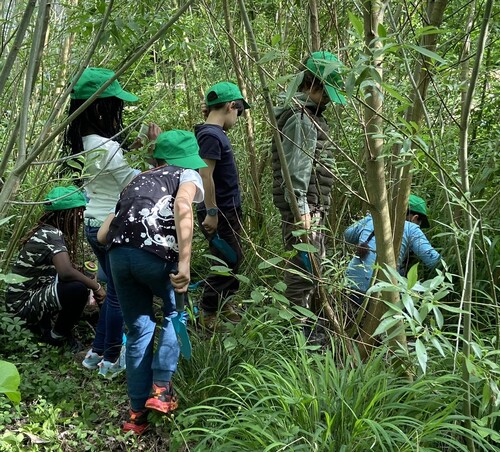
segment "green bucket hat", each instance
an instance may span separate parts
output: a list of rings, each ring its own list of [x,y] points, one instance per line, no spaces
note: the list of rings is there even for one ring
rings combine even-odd
[[[85,69],[75,85],[70,95],[71,99],[79,99],[81,100],[88,99],[110,79],[116,74],[112,70],[90,67]],[[125,101],[134,102],[138,100],[138,97],[123,89],[117,79],[115,80],[97,97],[101,98],[116,97]]]
[[[324,88],[332,102],[344,105],[346,101],[345,97],[337,90],[342,86],[342,80],[339,71],[338,71],[342,64],[336,56],[326,51],[313,52],[306,64],[306,68],[324,83]]]
[[[238,100],[242,101],[245,109],[249,109],[250,105],[246,101],[243,96],[238,86],[233,83],[229,82],[219,82],[208,89],[205,95],[205,102],[208,107],[214,105],[233,101]]]
[[[410,194],[408,208],[411,212],[419,214],[421,216],[422,220],[421,226],[427,229],[430,225],[429,221],[427,217],[427,209],[425,200],[413,194]]]
[[[166,161],[171,165],[189,169],[198,169],[208,166],[199,155],[199,148],[197,140],[193,132],[181,130],[171,130],[166,132],[162,132],[157,138],[155,148],[152,156]]]
[[[56,211],[76,208],[81,207],[85,207],[87,203],[86,198],[78,187],[70,185],[65,187],[60,186],[52,189],[47,195],[44,201],[44,207],[46,211]]]

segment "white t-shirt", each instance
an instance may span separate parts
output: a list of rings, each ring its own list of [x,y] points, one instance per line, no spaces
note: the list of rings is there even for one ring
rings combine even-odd
[[[82,137],[84,149],[86,151],[92,151],[86,154],[85,163],[86,193],[90,199],[85,212],[85,217],[104,221],[110,211],[114,211],[119,195],[123,188],[129,184],[139,172],[129,166],[124,157],[123,152],[118,142],[95,134],[93,134]]]

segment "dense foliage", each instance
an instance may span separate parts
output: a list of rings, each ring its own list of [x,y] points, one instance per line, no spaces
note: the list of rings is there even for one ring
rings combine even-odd
[[[327,229],[329,247],[322,284],[339,319],[344,317],[340,301],[345,267],[353,251],[343,241],[343,229],[368,209],[365,112],[371,86],[383,93],[383,129],[379,131],[389,191],[396,185],[401,170],[411,165],[412,190],[427,199],[433,223],[429,236],[447,263],[438,273],[424,274],[416,267],[405,279],[393,273],[375,289],[403,291],[402,306],[389,306],[375,332],[382,339],[376,351],[363,362],[347,340],[353,329],[334,334],[328,327],[326,346],[306,343],[294,319],[315,314],[289,306],[283,295],[281,263],[288,257],[281,249],[279,216],[271,203],[270,141],[272,132],[263,99],[267,89],[273,98],[290,84],[297,64],[311,48],[309,10],[315,1],[180,2],[72,0],[65,2],[5,1],[0,5],[0,103],[3,111],[0,120],[0,283],[10,278],[9,268],[22,236],[39,217],[38,201],[54,184],[71,181],[77,161],[68,161],[62,148],[69,80],[86,64],[124,71],[119,80],[141,100],[126,109],[124,143],[131,143],[143,122],[155,121],[162,129],[191,128],[201,120],[201,94],[210,84],[223,79],[235,81],[240,70],[252,110],[229,135],[237,153],[244,199],[246,264],[241,272],[242,289],[238,301],[246,310],[245,320],[234,328],[208,338],[192,327],[193,360],[182,361],[174,381],[182,403],[174,418],[156,418],[154,432],[138,441],[119,432],[127,404],[124,377],[110,383],[84,371],[69,353],[63,354],[36,342],[19,319],[8,317],[0,306],[0,450],[280,450],[411,450],[500,450],[499,332],[500,328],[498,298],[500,251],[498,208],[500,130],[498,114],[500,88],[497,8],[493,8],[488,35],[482,37],[481,26],[489,1],[446,2],[441,26],[429,25],[425,14],[431,3],[388,3],[384,21],[375,31],[383,74],[365,45],[364,3],[326,3],[319,6],[321,46],[339,55],[345,66],[344,81],[350,104],[345,108],[332,108],[327,114],[336,146],[334,201]],[[468,153],[463,154],[463,107],[482,38],[486,47],[478,71],[466,139]],[[415,75],[422,64],[431,78],[419,121],[409,111],[415,104]],[[203,238],[196,236],[192,279],[201,280],[215,263],[207,257]],[[391,327],[402,320],[409,346],[404,353],[395,354],[389,345]],[[254,55],[241,13],[241,3],[246,5],[260,55]],[[2,360],[15,364],[20,375],[21,404],[16,404],[17,381],[3,377],[14,373]],[[82,321],[77,330],[84,341],[91,341],[91,324]],[[136,150],[127,155],[132,163],[140,167],[145,153]],[[472,273],[472,296],[467,295],[466,274]],[[263,86],[256,71],[264,68],[267,84]],[[471,313],[471,331],[464,327],[464,318]],[[432,49],[426,43],[429,36],[437,39]],[[90,256],[82,246],[82,261]],[[177,21],[173,15],[185,8]],[[235,45],[236,60],[229,46]]]

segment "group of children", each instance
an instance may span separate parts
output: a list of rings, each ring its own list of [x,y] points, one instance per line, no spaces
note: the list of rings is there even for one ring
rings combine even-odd
[[[205,96],[206,121],[191,132],[180,130],[161,131],[157,125],[149,124],[147,135],[156,167],[142,173],[128,166],[120,140],[124,102],[138,101],[137,97],[123,89],[116,79],[69,125],[64,141],[74,155],[84,155],[86,163],[83,176],[86,198],[76,186],[57,187],[49,192],[44,203],[45,212],[36,226],[26,235],[12,272],[27,277],[26,281],[10,285],[6,300],[8,310],[21,318],[46,341],[54,345],[68,344],[77,348],[71,332],[82,312],[91,290],[101,307],[94,341],[82,364],[110,377],[124,369],[119,357],[125,323],[127,332],[126,351],[127,383],[131,409],[122,430],[141,434],[148,428],[148,410],[167,413],[175,409],[178,402],[171,383],[179,357],[179,347],[172,321],[177,316],[174,292],[186,292],[190,279],[191,246],[194,222],[192,203],[197,204],[196,210],[200,229],[209,240],[210,253],[225,261],[232,271],[231,275],[209,275],[206,279],[201,304],[201,321],[210,329],[221,315],[226,321],[237,322],[241,315],[230,300],[240,286],[236,275],[243,258],[241,243],[241,195],[234,153],[226,133],[249,106],[234,83],[220,82],[208,89]],[[320,263],[324,250],[323,224],[330,205],[333,180],[331,165],[333,154],[323,113],[328,103],[346,104],[340,89],[340,62],[330,52],[315,52],[303,62],[298,92],[286,104],[284,95],[275,111],[285,159],[280,161],[277,144],[273,141],[273,200],[281,214],[285,249],[291,249],[302,238],[293,231],[300,229],[307,231],[309,239],[318,251],[310,255]],[[401,254],[411,249],[431,267],[440,257],[431,247],[419,252],[423,243],[428,244],[419,226],[427,220],[424,204],[410,210]],[[111,70],[88,67],[74,85],[69,109],[70,115],[115,75]],[[107,291],[97,282],[74,268],[79,227],[85,224],[85,235],[104,272]],[[289,264],[294,270],[286,272],[287,296],[293,303],[308,307],[314,284],[294,269],[311,270],[299,253]],[[346,235],[348,241],[361,243],[364,239],[372,250],[370,259],[351,263],[348,270],[364,268],[363,277],[370,279],[375,256],[371,220],[363,220]],[[154,342],[156,324],[152,296],[161,297],[163,318],[156,348]],[[294,193],[287,192],[281,168],[288,165]],[[353,277],[353,293],[362,294],[368,287]],[[215,239],[224,242],[234,254],[230,259]],[[300,218],[294,218],[293,201],[299,206]],[[139,138],[132,147],[144,145]],[[360,304],[360,299],[353,297],[353,303]]]

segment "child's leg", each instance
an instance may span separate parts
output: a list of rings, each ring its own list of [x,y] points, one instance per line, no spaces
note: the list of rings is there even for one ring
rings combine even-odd
[[[109,254],[111,270],[121,307],[124,319],[128,329],[126,355],[127,379],[128,391],[131,402],[131,406],[134,411],[139,411],[143,409],[150,393],[152,382],[152,370],[154,335],[156,325],[152,302],[153,294],[150,288],[141,281],[144,274],[148,275],[154,273],[153,269],[148,261],[148,255],[155,256],[147,252],[132,248],[119,246],[111,249]]]
[[[170,382],[173,374],[177,368],[180,352],[180,348],[172,322],[172,315],[175,315],[175,299],[173,287],[169,284],[163,291],[163,304],[162,308],[163,316],[163,320],[159,337],[158,346],[153,359],[153,382],[164,387],[166,382]],[[170,281],[168,277],[167,275],[167,281]]]
[[[97,227],[86,226],[86,238],[98,260],[100,269],[105,273],[107,281],[106,292],[106,297],[100,312],[98,323],[96,327],[96,335],[92,345],[92,350],[100,355],[104,355],[105,361],[115,362],[119,355],[122,343],[123,327],[123,317],[118,299],[113,282],[109,262],[109,258],[105,249],[97,240]]]
[[[61,309],[53,329],[54,332],[62,336],[68,336],[80,318],[89,296],[89,290],[81,281],[69,281],[65,282],[59,281],[57,285],[57,293]]]

